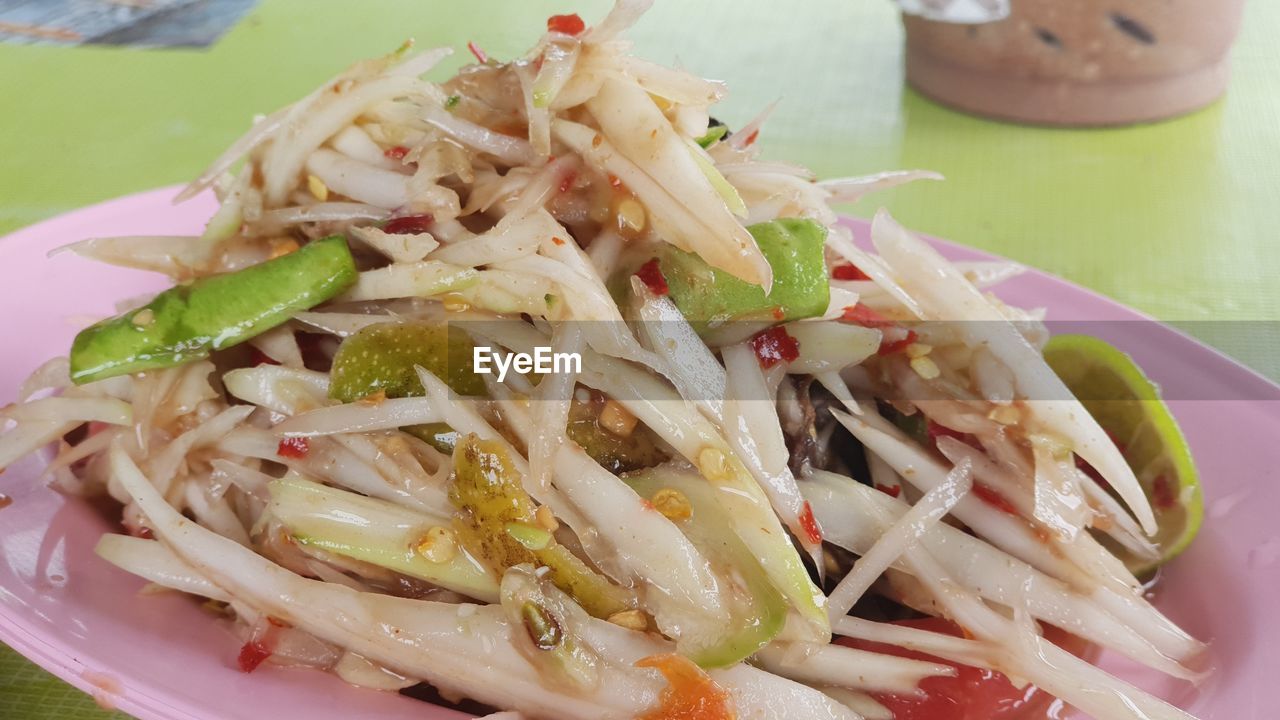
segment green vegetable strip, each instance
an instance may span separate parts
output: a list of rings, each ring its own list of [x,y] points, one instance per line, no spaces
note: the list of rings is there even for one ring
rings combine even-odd
[[[588,349],[583,351],[583,372],[578,379],[582,384],[616,398],[629,411],[669,443],[721,491],[716,494],[717,501],[733,521],[736,534],[751,550],[774,585],[796,608],[805,620],[815,642],[829,642],[830,627],[825,607],[825,596],[812,582],[805,566],[759,484],[733,452],[714,425],[691,406],[687,406],[669,384],[620,360],[599,355]],[[491,336],[511,351],[531,353],[546,337],[525,323],[509,322]]]
[[[343,402],[353,402],[382,390],[388,398],[422,396],[424,392],[415,369],[419,365],[441,378],[459,395],[478,396],[486,394],[483,378],[473,370],[473,344],[463,331],[451,328],[444,322],[403,322],[389,321],[368,326],[345,340],[336,353],[331,371],[330,397]]]
[[[676,523],[708,561],[717,575],[731,582],[740,582],[746,596],[731,608],[732,628],[720,638],[700,639],[694,647],[687,647],[683,637],[678,649],[703,668],[729,667],[748,658],[771,641],[783,629],[789,604],[773,585],[754,554],[736,534],[733,521],[715,498],[716,489],[697,474],[666,468],[656,468],[624,478],[641,497],[651,498],[664,489],[676,490],[688,500],[692,509],[691,517]]]
[[[708,148],[727,134],[728,128],[723,125],[717,125],[709,128],[705,134],[694,141],[704,149]]]
[[[357,271],[344,237],[335,236],[315,241],[290,254],[233,272],[204,278],[164,291],[143,307],[93,325],[77,334],[70,352],[71,379],[78,384],[140,371],[175,366],[209,357],[211,352],[234,346],[283,323],[297,312],[314,307],[336,296],[356,281]]]
[[[633,471],[657,465],[669,459],[667,453],[663,450],[655,433],[648,426],[638,425],[625,438],[600,425],[601,404],[593,401],[583,403],[575,398],[571,403],[566,431],[568,438],[581,447],[592,459],[614,474]]]
[[[826,229],[810,219],[785,218],[753,225],[748,228],[773,271],[773,287],[769,296],[760,288],[710,266],[698,256],[668,246],[660,259],[660,268],[668,284],[671,299],[690,322],[701,332],[711,325],[738,320],[789,321],[819,316],[826,312],[829,302],[829,282],[824,256]]]
[[[473,434],[461,439],[454,453],[454,475],[449,498],[460,510],[454,526],[462,542],[499,576],[508,568],[524,563],[549,567],[548,580],[571,596],[592,616],[605,618],[629,608],[627,593],[592,570],[566,548],[552,541],[542,549],[531,549],[508,530],[513,526],[537,526],[536,507],[526,492],[501,443],[479,439]],[[516,535],[522,537],[527,534],[517,531]]]
[[[463,331],[450,327],[444,322],[403,322],[389,321],[368,326],[346,339],[336,353],[331,370],[330,397],[346,404],[381,392],[390,398],[421,396],[425,393],[414,366],[422,366],[447,383],[453,391],[466,396],[484,395],[486,390],[483,380],[473,368],[473,344]],[[404,431],[422,439],[443,453],[452,454],[458,434],[443,422],[403,427]]]
[[[280,521],[297,542],[408,575],[486,602],[498,600],[498,585],[489,572],[466,553],[447,547],[452,539],[432,537],[433,528],[437,534],[449,524],[449,520],[414,511],[377,499],[299,479],[281,479],[269,484],[271,499],[267,511]]]

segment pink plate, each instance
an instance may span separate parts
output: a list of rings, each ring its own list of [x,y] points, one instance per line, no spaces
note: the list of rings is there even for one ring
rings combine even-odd
[[[265,666],[250,676],[234,668],[238,642],[188,599],[171,595],[139,597],[142,581],[98,560],[91,551],[100,533],[112,529],[92,510],[42,487],[36,478],[47,458],[27,458],[0,475],[0,491],[15,501],[0,517],[0,640],[99,700],[146,720],[258,720],[275,717],[345,720],[354,717],[438,719],[465,717],[394,694],[355,689],[326,674]],[[1207,719],[1241,720],[1274,716],[1270,685],[1280,670],[1280,655],[1272,641],[1280,637],[1280,619],[1273,602],[1280,589],[1280,538],[1273,528],[1280,503],[1280,389],[1207,347],[1113,302],[1054,277],[1033,270],[999,288],[1000,297],[1017,306],[1049,308],[1051,319],[1092,322],[1088,329],[1127,350],[1175,399],[1170,403],[1191,444],[1206,488],[1208,514],[1199,540],[1166,573],[1157,604],[1199,637],[1212,639],[1216,673],[1198,691],[1106,658],[1108,668]],[[99,265],[68,254],[47,258],[50,249],[87,237],[134,234],[178,235],[199,233],[214,204],[208,196],[177,207],[169,203],[176,190],[167,188],[109,201],[27,228],[0,240],[0,307],[7,308],[0,333],[6,339],[0,366],[0,403],[12,399],[24,377],[46,359],[66,352],[78,327],[112,312],[115,301],[166,287],[161,276]],[[975,251],[940,242],[943,252],[956,259],[990,259]],[[849,220],[857,233],[865,234],[866,222]]]

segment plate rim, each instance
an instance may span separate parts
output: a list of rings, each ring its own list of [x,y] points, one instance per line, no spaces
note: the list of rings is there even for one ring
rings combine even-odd
[[[144,691],[133,686],[111,691],[94,683],[92,675],[95,671],[79,660],[71,648],[42,636],[16,618],[0,613],[0,640],[28,660],[111,709],[122,711],[144,720],[208,720],[209,714],[176,697],[164,685],[147,684]],[[1224,363],[1238,376],[1280,392],[1280,384],[1234,358],[1178,328],[1094,290],[1037,267],[1008,259],[989,251],[922,233],[914,233],[936,247],[947,251],[980,256],[984,259],[1014,263],[1034,273],[1036,281],[1057,284],[1061,288],[1153,324],[1202,352],[1208,352],[1217,362]],[[86,216],[108,211],[117,205],[128,202],[172,202],[173,198],[185,185],[177,184],[122,195],[64,212],[18,228],[0,237],[0,251],[31,236],[56,233],[62,225],[76,225]],[[838,212],[838,222],[850,227],[869,228],[872,220]]]

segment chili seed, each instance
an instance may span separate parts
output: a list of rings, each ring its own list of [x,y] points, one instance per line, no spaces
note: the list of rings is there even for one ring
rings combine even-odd
[[[673,488],[663,488],[654,493],[650,501],[654,508],[664,516],[673,521],[679,521],[686,520],[692,517],[693,509],[689,499],[681,492]]]
[[[934,361],[927,357],[918,357],[910,360],[910,367],[922,378],[928,380],[936,379],[941,375],[940,370]]]
[[[451,561],[457,554],[457,545],[453,530],[440,526],[432,526],[416,545],[415,550],[430,562],[437,563],[445,563]]]
[[[639,631],[644,631],[648,629],[648,619],[643,611],[632,609],[615,613],[607,618],[608,622],[630,630]]]
[[[716,448],[708,447],[701,450],[697,457],[699,469],[707,479],[714,482],[727,480],[730,476],[729,463],[724,453]]]
[[[307,182],[309,192],[318,200],[322,202],[327,201],[329,194],[329,190],[326,184],[318,177],[313,175],[308,175]]]

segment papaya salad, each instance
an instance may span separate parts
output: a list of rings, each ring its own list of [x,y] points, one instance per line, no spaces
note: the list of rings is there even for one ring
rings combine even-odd
[[[724,85],[632,56],[622,34],[648,8],[648,0],[622,0],[597,24],[555,15],[529,54],[504,63],[469,45],[476,60],[442,83],[424,78],[451,50],[399,51],[349,68],[295,103],[262,117],[179,196],[215,193],[220,205],[199,237],[95,237],[68,247],[81,257],[168,274],[175,285],[81,331],[67,354],[38,368],[3,414],[0,467],[55,444],[45,475],[62,493],[112,499],[122,530],[101,537],[98,556],[162,589],[191,594],[238,635],[244,673],[267,663],[327,670],[358,686],[472,700],[509,718],[779,720],[1056,717],[1067,706],[1101,720],[1169,720],[1191,716],[1090,662],[1103,650],[1192,684],[1203,678],[1206,648],[1149,603],[1143,583],[1190,540],[1200,511],[1190,458],[1159,450],[1173,419],[1105,412],[1076,400],[1091,339],[1054,351],[1040,312],[1007,306],[985,290],[1020,270],[1006,263],[951,263],[881,210],[862,245],[831,208],[892,185],[939,176],[918,170],[818,181],[804,167],[758,158],[767,113],[734,128],[710,117]],[[519,361],[544,354],[578,360],[550,370]]]

